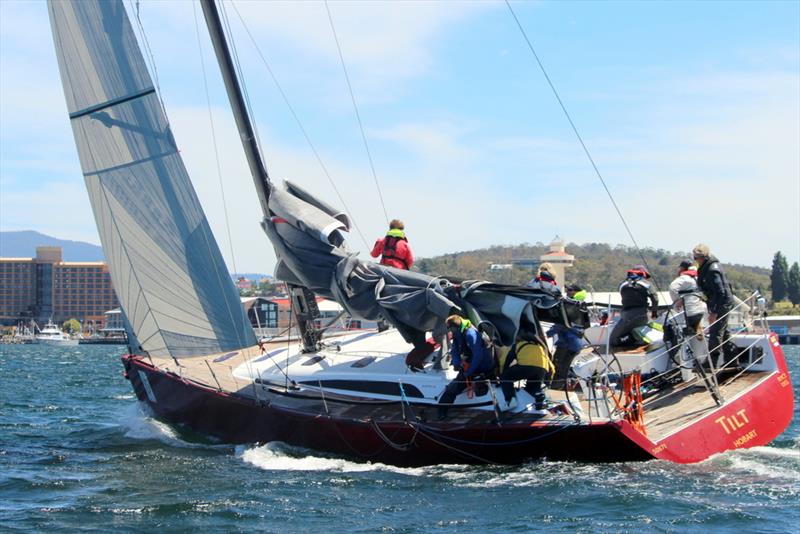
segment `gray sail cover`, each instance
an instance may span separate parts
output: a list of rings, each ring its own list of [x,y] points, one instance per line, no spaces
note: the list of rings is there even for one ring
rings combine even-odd
[[[558,295],[542,289],[498,285],[485,282],[460,282],[362,261],[347,249],[343,233],[350,229],[347,217],[296,185],[287,182],[271,191],[269,206],[272,217],[265,222],[265,229],[275,249],[278,260],[274,276],[291,284],[308,288],[318,295],[337,300],[351,316],[373,320],[383,317],[397,327],[407,341],[416,345],[424,342],[425,332],[443,328],[443,319],[452,313],[461,313],[471,318],[475,324],[488,326],[499,342],[508,345],[513,342],[523,316],[564,324],[583,323],[585,318],[577,309],[568,309]]]
[[[63,86],[83,173],[114,286],[135,340],[133,346],[154,356],[189,357],[233,350],[255,344],[255,337],[186,171],[121,1],[109,0],[49,1],[48,6]]]

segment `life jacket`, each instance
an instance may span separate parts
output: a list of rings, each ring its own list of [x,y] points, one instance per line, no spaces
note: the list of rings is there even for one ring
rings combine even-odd
[[[690,296],[696,296],[702,300],[706,300],[705,294],[701,291],[697,283],[697,271],[692,269],[693,270],[685,270],[680,272],[679,275],[684,275],[688,276],[694,280],[694,284],[686,289],[676,291],[681,297]]]
[[[648,302],[651,286],[651,284],[636,274],[627,278],[620,286],[619,291],[621,295],[623,309],[642,308],[648,307]]]
[[[573,300],[579,301],[581,302],[585,300],[587,296],[588,295],[586,290],[581,290],[576,292],[573,296]]]
[[[540,271],[538,275],[535,278],[536,281],[543,282],[548,282],[552,284],[556,284],[556,280],[553,275],[546,271]]]
[[[540,343],[528,341],[518,341],[511,349],[505,358],[504,364],[503,368],[508,368],[511,362],[516,359],[518,365],[538,367],[542,368],[551,373],[555,372],[555,367],[551,360],[547,350]]]
[[[397,243],[400,241],[407,241],[403,230],[395,229],[390,229],[387,233],[384,239],[384,245],[381,263],[386,259],[390,258],[394,260],[399,261],[403,264],[405,269],[409,271],[410,267],[406,259],[397,255]]]

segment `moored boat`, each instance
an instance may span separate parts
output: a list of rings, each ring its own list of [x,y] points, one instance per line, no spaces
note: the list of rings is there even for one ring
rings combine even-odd
[[[34,337],[35,343],[62,346],[75,346],[79,344],[79,339],[70,337],[70,335],[64,332],[56,325],[52,321],[48,321],[44,328]]]

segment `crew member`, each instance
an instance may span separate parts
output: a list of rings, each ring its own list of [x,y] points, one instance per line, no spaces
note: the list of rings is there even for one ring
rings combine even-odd
[[[693,257],[699,266],[697,281],[699,287],[706,297],[709,315],[709,352],[712,358],[718,358],[721,353],[725,356],[724,361],[731,362],[735,351],[729,340],[730,336],[728,329],[728,317],[733,305],[733,293],[726,277],[717,258],[711,254],[708,246],[704,244],[698,244],[693,250]]]
[[[545,409],[546,393],[546,386],[555,372],[555,368],[549,356],[547,349],[536,336],[534,330],[521,327],[515,344],[509,352],[503,365],[503,371],[500,377],[501,387],[505,402],[500,408],[504,411],[515,408],[518,404],[514,387],[514,382],[524,379],[526,380],[525,390],[535,399],[535,409],[541,411]]]
[[[487,375],[491,374],[494,368],[494,361],[490,350],[485,344],[481,335],[469,320],[458,315],[451,315],[446,320],[447,328],[452,337],[450,350],[452,367],[459,372],[457,376],[448,384],[439,400],[440,405],[438,412],[439,419],[445,419],[449,407],[454,401],[456,397],[468,387],[468,382],[482,379]]]
[[[404,231],[404,224],[401,220],[395,219],[390,222],[389,229],[385,236],[376,240],[375,244],[371,252],[371,256],[375,258],[381,255],[380,264],[400,269],[408,270],[412,267],[414,260],[413,255]]]
[[[581,286],[577,284],[569,284],[565,286],[567,297],[580,302],[584,302],[587,296],[587,292]]]
[[[681,261],[678,270],[678,275],[671,283],[669,287],[669,292],[676,309],[684,311],[685,321],[688,330],[690,330],[695,334],[699,334],[702,332],[701,323],[703,317],[706,312],[706,305],[703,299],[703,295],[698,287],[697,278],[697,267],[689,259]]]
[[[643,265],[638,265],[627,271],[626,278],[619,287],[622,303],[621,317],[612,330],[610,340],[610,345],[619,345],[622,338],[629,334],[636,328],[648,324],[647,305],[650,301],[653,319],[657,316],[658,297],[652,284],[649,280],[651,276],[648,270]]]
[[[549,262],[542,262],[538,268],[537,275],[525,285],[528,287],[542,289],[556,296],[561,296],[561,291],[557,284],[554,268]]]

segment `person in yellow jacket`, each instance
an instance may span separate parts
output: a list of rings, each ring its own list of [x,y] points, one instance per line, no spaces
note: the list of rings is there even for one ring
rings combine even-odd
[[[545,390],[555,371],[548,350],[530,329],[521,328],[516,341],[501,363],[502,372],[500,378],[505,404],[500,407],[505,411],[517,407],[517,402],[514,383],[520,380],[526,380],[525,390],[535,399],[535,410],[545,410],[546,395]]]

